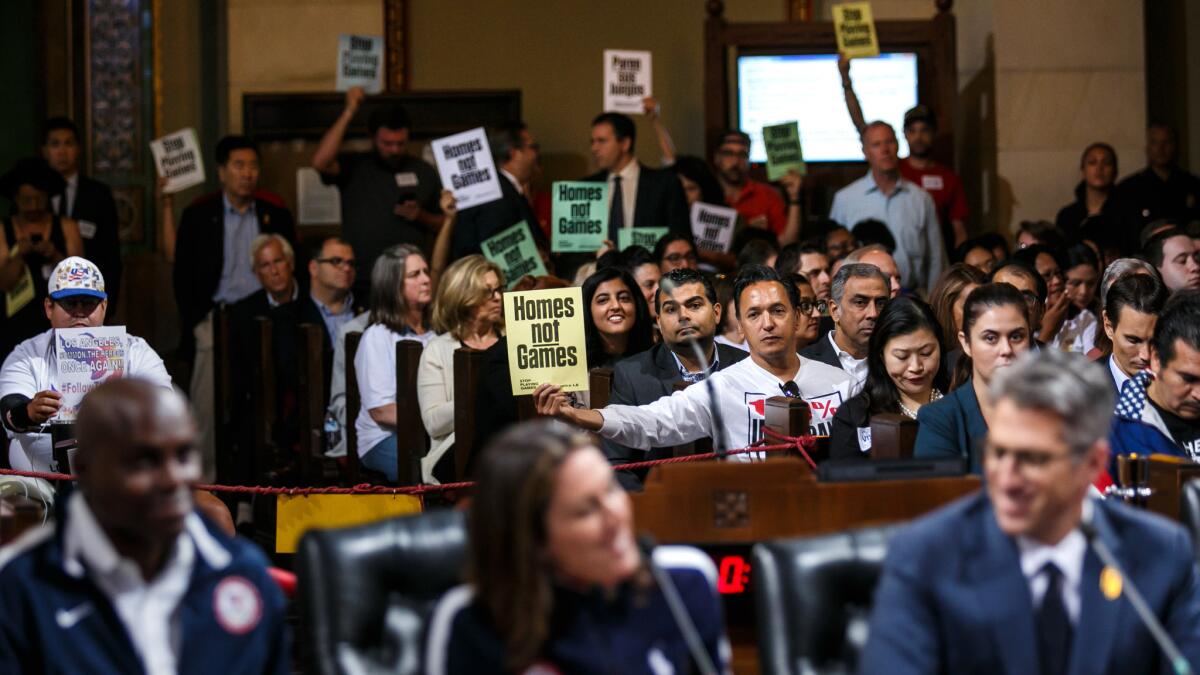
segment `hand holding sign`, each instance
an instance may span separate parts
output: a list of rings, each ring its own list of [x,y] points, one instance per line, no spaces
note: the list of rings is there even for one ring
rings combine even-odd
[[[41,425],[46,423],[50,418],[56,414],[61,406],[61,394],[54,391],[48,390],[37,392],[25,408],[29,418],[34,424]]]

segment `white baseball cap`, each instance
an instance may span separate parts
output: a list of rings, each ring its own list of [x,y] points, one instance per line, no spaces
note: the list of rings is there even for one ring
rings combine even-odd
[[[49,279],[48,288],[48,295],[55,300],[73,296],[89,296],[103,299],[107,298],[104,278],[98,267],[89,260],[76,256],[66,258],[58,263]]]

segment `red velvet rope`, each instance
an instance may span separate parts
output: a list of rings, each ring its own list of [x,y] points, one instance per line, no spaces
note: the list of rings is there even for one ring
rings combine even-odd
[[[244,494],[281,495],[298,496],[318,494],[363,494],[418,495],[430,493],[466,489],[474,486],[474,482],[467,481],[437,485],[399,486],[389,486],[361,484],[350,487],[283,487],[212,485],[205,484],[195,485],[196,489],[212,492],[222,492]],[[816,466],[806,450],[814,445],[815,440],[813,436],[787,437],[765,429],[766,434],[772,438],[787,442],[782,444],[753,446],[724,452],[726,456],[755,453],[778,452],[797,449],[815,471]],[[718,457],[716,452],[615,465],[613,470],[628,470],[648,468],[661,465],[710,460]],[[73,475],[57,473],[0,469],[0,475],[5,475],[38,478],[50,481],[72,481],[76,479]]]

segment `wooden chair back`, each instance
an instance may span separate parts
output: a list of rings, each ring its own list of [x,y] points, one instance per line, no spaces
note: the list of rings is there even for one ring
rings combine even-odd
[[[422,421],[417,393],[417,373],[423,348],[421,343],[409,340],[402,340],[396,343],[396,380],[398,485],[416,485],[421,482],[420,461],[429,449],[429,439]]]
[[[480,388],[485,352],[465,347],[457,349],[454,355],[454,422],[455,426],[454,469],[456,480],[460,481],[465,479],[470,453],[475,441],[475,404]]]
[[[345,424],[343,432],[346,439],[346,455],[344,469],[348,482],[352,485],[361,482],[362,468],[358,452],[356,421],[361,408],[361,401],[355,367],[355,357],[363,334],[358,331],[351,331],[345,335]]]
[[[300,360],[298,371],[298,411],[300,456],[299,460],[301,474],[306,483],[323,479],[321,469],[325,445],[323,428],[326,405],[325,394],[326,388],[322,352],[325,326],[305,323],[299,326],[300,338]]]
[[[265,474],[273,467],[276,448],[274,429],[277,417],[276,382],[272,321],[266,317],[256,317],[255,322],[258,354],[259,372],[253,380],[254,410],[253,436],[254,440],[254,477],[258,480],[265,479]]]

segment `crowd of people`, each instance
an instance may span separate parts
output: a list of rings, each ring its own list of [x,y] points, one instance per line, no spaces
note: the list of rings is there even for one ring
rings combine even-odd
[[[1011,246],[1001,233],[973,233],[960,178],[931,158],[937,119],[925,105],[907,111],[903,129],[910,155],[899,159],[896,129],[862,119],[846,63],[841,69],[848,108],[860,131],[867,173],[835,194],[827,218],[802,212],[804,179],[793,171],[773,185],[751,177],[749,136],[738,129],[719,134],[709,159],[677,154],[652,99],[645,103],[667,161],[658,169],[636,160],[636,124],[626,115],[605,112],[590,122],[590,151],[598,171],[581,179],[609,185],[608,243],[593,254],[552,254],[548,195],[539,187],[539,146],[533,131],[518,122],[488,132],[503,194],[493,202],[461,210],[432,167],[408,151],[411,122],[401,107],[375,106],[368,118],[371,151],[342,153],[342,143],[366,96],[356,87],[311,159],[312,166],[341,191],[341,234],[301,241],[289,209],[259,185],[261,155],[252,139],[228,135],[215,145],[220,190],[188,204],[175,228],[170,195],[161,195],[170,249],[195,428],[160,357],[140,337],[124,336],[129,383],[105,385],[79,411],[80,494],[67,504],[63,540],[41,541],[1,573],[32,575],[29,556],[87,567],[107,596],[124,597],[111,552],[81,554],[72,542],[100,527],[147,575],[172,580],[176,600],[192,601],[183,579],[193,568],[247,565],[252,555],[191,519],[188,487],[203,477],[262,484],[286,474],[301,445],[297,393],[306,324],[320,328],[328,456],[355,455],[364,467],[397,481],[400,407],[416,407],[427,435],[420,480],[443,483],[464,469],[481,480],[471,520],[473,593],[444,598],[430,662],[451,673],[528,667],[538,660],[626,663],[654,649],[666,665],[694,658],[680,639],[654,643],[630,626],[663,626],[666,608],[655,595],[649,602],[624,490],[640,490],[645,471],[612,471],[609,466],[670,455],[671,447],[705,438],[727,451],[762,440],[766,398],[801,398],[811,410],[810,434],[829,437],[829,461],[866,461],[872,454],[871,418],[887,412],[917,421],[915,456],[956,458],[988,480],[988,494],[1004,534],[1062,539],[1059,512],[1009,519],[1006,486],[1029,478],[1020,465],[1051,475],[1051,454],[1075,457],[1055,504],[1078,504],[1088,484],[1103,487],[1115,473],[1108,452],[1200,456],[1200,182],[1175,164],[1175,135],[1160,124],[1148,128],[1147,168],[1118,183],[1116,153],[1104,142],[1084,149],[1075,200],[1050,220],[1022,223]],[[104,325],[121,282],[110,193],[78,172],[79,133],[68,120],[47,124],[44,158],[22,160],[0,179],[0,189],[15,203],[0,244],[0,290],[5,291],[0,405],[13,468],[57,468],[47,429],[62,401],[53,383],[53,330]],[[590,395],[542,383],[531,397],[538,415],[560,419],[517,428],[502,304],[504,292],[580,286],[588,368],[612,368],[612,390],[605,407],[593,407]],[[110,510],[110,480],[115,462],[171,474],[169,511],[150,533],[132,534],[129,513]],[[217,601],[259,603],[245,634],[256,664],[279,668],[279,600],[254,571]],[[708,568],[664,557],[696,616],[708,659],[729,662]],[[547,274],[513,279],[481,252],[482,241],[520,222],[528,222]],[[600,653],[587,631],[556,631],[546,606],[584,615],[615,603],[628,613],[616,652]],[[256,465],[250,430],[264,357],[277,372],[273,434],[280,453],[269,466]],[[739,214],[730,251],[697,250],[687,213],[696,201],[730,206]],[[899,651],[915,662],[902,611],[878,612],[867,663],[885,664]],[[415,401],[397,398],[395,344],[403,340],[421,344]],[[1079,416],[1095,426],[1038,456],[1028,431],[1051,423]],[[484,352],[476,400],[456,402],[455,351]],[[895,579],[930,568],[906,558],[888,568],[881,596],[908,610],[923,601]],[[0,643],[28,663],[72,669],[70,657],[21,651],[22,627],[0,620]],[[229,358],[233,420],[218,419],[213,394],[216,354]],[[134,646],[150,673],[180,656],[132,628]],[[666,228],[655,246],[617,249],[618,231],[630,227]],[[468,406],[475,416],[474,447],[456,453],[455,409]],[[272,319],[272,349],[258,348],[255,318]],[[356,419],[346,419],[349,372],[361,405]],[[145,443],[146,457],[129,459],[115,438]],[[82,603],[79,589],[45,581],[48,591]],[[128,627],[148,618],[119,605],[116,619]],[[932,529],[910,536],[910,547],[938,540]],[[362,333],[353,359],[345,349],[352,332]],[[536,571],[514,583],[507,575],[524,566]],[[584,592],[595,585],[610,591],[602,602]],[[224,334],[214,329],[222,307],[228,320]],[[949,664],[978,658],[949,651]],[[217,448],[217,425],[233,430]]]

